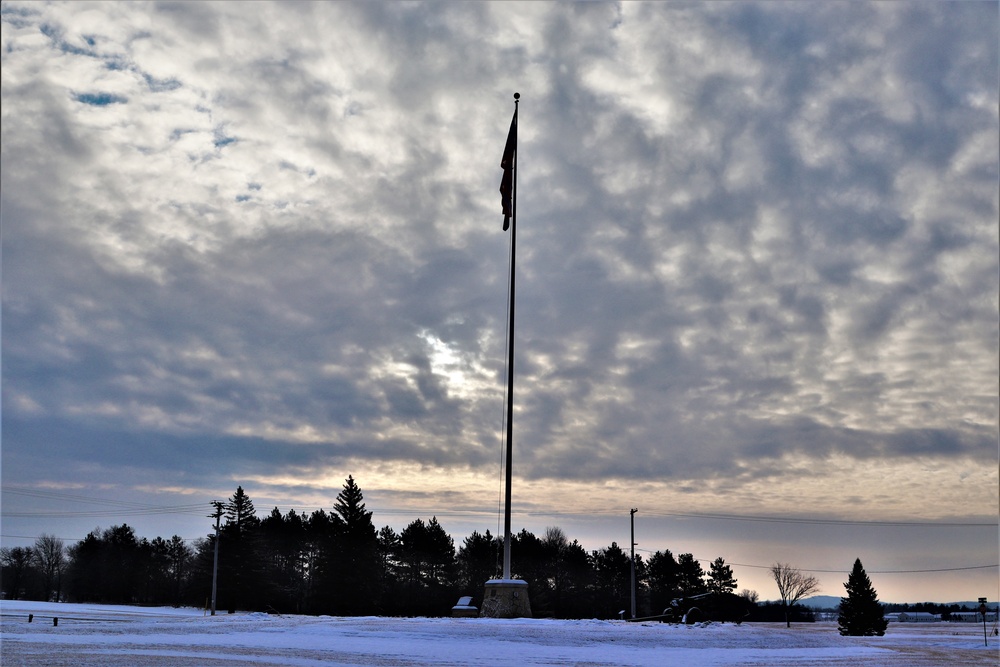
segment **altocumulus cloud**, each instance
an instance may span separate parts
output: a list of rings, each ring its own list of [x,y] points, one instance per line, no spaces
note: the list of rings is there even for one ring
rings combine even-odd
[[[998,92],[996,3],[740,3],[703,4],[329,3],[4,4],[3,14],[3,400],[5,481],[128,481],[218,490],[242,474],[339,478],[366,462],[489,472],[496,462],[503,392],[506,250],[499,209],[499,159],[515,89],[521,93],[516,443],[524,477],[572,481],[768,480],[793,484],[805,461],[876,461],[887,470],[915,461],[995,472],[997,450]]]

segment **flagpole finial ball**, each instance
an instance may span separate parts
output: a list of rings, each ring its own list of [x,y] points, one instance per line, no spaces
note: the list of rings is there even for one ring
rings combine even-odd
[[[513,95],[515,100],[517,100],[520,98],[520,94],[516,92],[515,91],[514,95]]]

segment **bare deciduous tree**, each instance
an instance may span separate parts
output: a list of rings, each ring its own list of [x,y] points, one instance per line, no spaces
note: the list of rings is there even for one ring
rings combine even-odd
[[[33,552],[31,548],[21,547],[1,547],[0,552],[0,563],[4,570],[4,592],[12,599],[19,599],[23,598],[26,580],[31,572]]]
[[[786,623],[786,627],[790,627],[789,608],[806,596],[819,590],[819,582],[814,576],[806,576],[799,570],[781,562],[774,564],[771,568],[772,575],[778,587],[783,606]]]
[[[35,540],[34,557],[38,568],[42,574],[43,592],[46,602],[54,598],[60,602],[61,594],[61,579],[66,560],[64,542],[53,535],[43,534]]]

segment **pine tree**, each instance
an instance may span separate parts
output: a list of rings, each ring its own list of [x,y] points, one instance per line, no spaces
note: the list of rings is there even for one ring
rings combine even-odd
[[[498,559],[498,540],[487,530],[484,536],[476,530],[464,540],[462,547],[458,551],[457,560],[459,567],[460,584],[462,591],[478,596],[481,592],[484,582],[496,576]]]
[[[343,531],[327,554],[326,561],[327,590],[332,596],[331,602],[333,611],[338,614],[369,614],[377,612],[381,595],[377,535],[372,520],[372,512],[366,510],[363,492],[350,474],[336,499],[334,510],[342,521]]]
[[[400,564],[400,610],[406,614],[425,615],[434,613],[449,604],[454,604],[454,596],[457,592],[457,565],[453,540],[434,517],[426,523],[419,518],[410,523],[400,534],[399,560]]]
[[[660,613],[668,607],[671,601],[679,595],[679,566],[671,551],[667,550],[655,552],[649,560],[648,568],[652,610],[656,613]]]
[[[227,520],[227,526],[233,527],[236,533],[243,533],[257,525],[258,521],[255,508],[253,502],[239,485],[236,491],[225,504],[225,513]]]
[[[219,604],[232,612],[238,609],[255,609],[263,606],[262,589],[258,584],[262,570],[260,557],[258,528],[260,524],[253,502],[239,485],[236,491],[224,505],[226,520],[221,532],[218,587]]]
[[[337,496],[334,508],[345,524],[347,534],[353,538],[363,540],[374,540],[376,532],[371,519],[373,513],[366,510],[363,493],[350,474],[344,484],[343,489]]]
[[[689,553],[679,555],[678,562],[678,584],[682,597],[688,597],[706,592],[707,588],[703,579],[705,574],[699,562]]]
[[[377,532],[377,552],[379,585],[383,598],[381,612],[386,615],[395,615],[399,613],[400,605],[398,594],[401,579],[400,572],[400,561],[401,543],[400,536],[389,526],[384,526]]]
[[[730,593],[736,588],[737,582],[733,574],[731,566],[727,565],[722,557],[718,557],[711,565],[708,581],[706,583],[709,591],[717,594]]]
[[[628,608],[631,594],[630,590],[631,578],[631,562],[629,556],[615,541],[610,546],[591,553],[592,568],[594,572],[595,612],[598,618],[615,618],[621,609]]]
[[[848,596],[841,599],[838,623],[840,634],[847,636],[881,636],[885,634],[888,620],[884,618],[884,610],[877,598],[877,594],[859,559],[856,560],[845,586]]]

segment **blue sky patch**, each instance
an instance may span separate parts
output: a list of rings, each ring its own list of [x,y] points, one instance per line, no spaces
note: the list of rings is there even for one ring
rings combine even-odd
[[[127,103],[128,99],[123,96],[103,92],[101,93],[80,93],[75,96],[76,100],[85,104],[96,106],[107,106],[113,104],[122,104]]]
[[[158,79],[146,73],[142,73],[143,78],[151,92],[165,92],[174,90],[181,87],[181,82],[174,78],[162,79]]]

